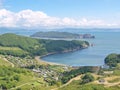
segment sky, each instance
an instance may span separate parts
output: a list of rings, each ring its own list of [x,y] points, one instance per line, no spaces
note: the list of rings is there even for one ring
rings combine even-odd
[[[62,28],[66,27],[77,28],[97,28],[95,27],[102,28],[120,28],[120,0],[0,0],[0,27],[13,27],[32,28]]]

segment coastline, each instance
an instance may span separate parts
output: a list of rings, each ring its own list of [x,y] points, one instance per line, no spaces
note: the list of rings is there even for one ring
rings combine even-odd
[[[67,66],[65,64],[61,64],[52,62],[45,61],[41,59],[41,56],[35,56],[35,60],[39,61],[41,64],[48,65],[58,65]]]
[[[40,56],[40,58],[45,57],[50,55],[59,54],[67,53],[72,52],[78,51],[84,49],[86,49],[91,45],[87,46],[87,45],[81,48],[80,47],[75,49],[65,50],[61,52],[54,52],[48,53],[44,55]]]
[[[88,48],[90,46],[84,46],[86,47],[74,49],[62,51],[63,52],[55,52],[49,53],[45,55],[39,56],[35,56],[35,59],[39,61],[40,61],[41,65],[42,64],[48,65],[46,64],[53,65],[57,65],[68,66],[68,65],[57,63],[45,61],[40,58],[44,57],[55,54],[62,53],[74,52],[80,50]]]

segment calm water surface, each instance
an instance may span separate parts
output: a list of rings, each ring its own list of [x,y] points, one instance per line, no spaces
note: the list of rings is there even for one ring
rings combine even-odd
[[[86,41],[90,41],[88,42],[93,43],[95,46],[87,48],[87,49],[80,50],[75,52],[66,53],[62,54],[57,54],[44,57],[42,59],[46,61],[58,63],[70,65],[75,66],[96,66],[103,65],[104,63],[104,59],[108,54],[113,53],[120,53],[120,32],[91,32],[91,34],[93,34],[97,37],[94,39],[90,39]]]

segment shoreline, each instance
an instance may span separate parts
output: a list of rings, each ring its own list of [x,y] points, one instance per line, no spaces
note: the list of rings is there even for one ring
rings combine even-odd
[[[48,65],[46,64],[53,65],[59,65],[66,66],[68,65],[62,64],[51,62],[45,61],[41,59],[41,56],[35,56],[35,60],[37,60],[42,64]]]
[[[47,56],[57,54],[62,54],[72,52],[78,51],[84,49],[86,49],[90,46],[84,46],[86,47],[79,48],[68,50],[67,50],[60,52],[54,52],[48,53],[44,55],[40,56],[40,58],[46,57]]]
[[[73,52],[84,49],[88,48],[90,46],[86,46],[82,48],[79,48],[71,50],[67,50],[60,52],[56,52],[48,53],[45,55],[39,56],[35,56],[35,59],[39,61],[43,64],[56,65],[69,66],[69,65],[57,63],[51,62],[46,61],[40,58],[45,57],[51,55],[62,53],[66,53]]]
[[[87,67],[100,67],[105,65],[101,65],[97,66],[99,65],[91,66],[74,66],[63,64],[51,62],[42,60],[41,57],[42,56],[35,56],[35,60],[39,61],[42,65],[55,65],[64,66],[68,66],[74,68]]]

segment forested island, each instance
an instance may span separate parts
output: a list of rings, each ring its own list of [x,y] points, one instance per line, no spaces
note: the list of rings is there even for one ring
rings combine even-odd
[[[31,36],[31,37],[42,38],[52,38],[65,39],[87,39],[94,38],[96,37],[90,34],[78,34],[67,32],[59,32],[55,31],[51,31],[49,32],[38,32],[32,35]]]

